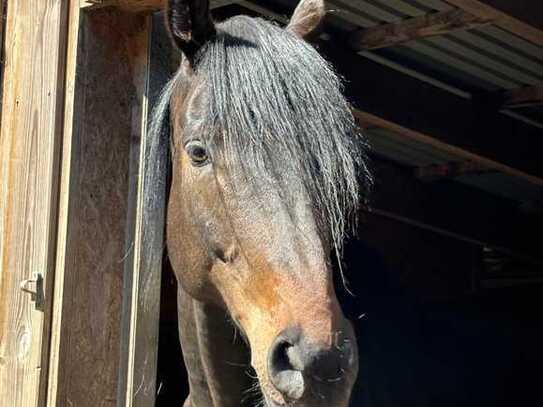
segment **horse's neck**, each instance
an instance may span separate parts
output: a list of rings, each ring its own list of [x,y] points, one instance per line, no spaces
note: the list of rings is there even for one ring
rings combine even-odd
[[[184,358],[189,378],[190,394],[190,401],[184,405],[194,407],[239,407],[244,394],[251,385],[250,379],[246,373],[250,367],[246,348],[239,337],[234,338],[234,330],[224,311],[214,306],[205,304],[193,299],[180,289],[178,293],[180,337]]]

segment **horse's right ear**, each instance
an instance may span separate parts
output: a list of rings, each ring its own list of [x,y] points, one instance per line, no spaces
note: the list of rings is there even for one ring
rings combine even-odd
[[[199,49],[216,34],[215,27],[210,15],[209,4],[209,0],[168,0],[165,15],[167,28],[174,43],[184,54],[192,65],[195,56]]]
[[[301,0],[295,10],[287,27],[287,30],[291,32],[300,38],[307,39],[316,31],[322,22],[326,12],[324,0]]]

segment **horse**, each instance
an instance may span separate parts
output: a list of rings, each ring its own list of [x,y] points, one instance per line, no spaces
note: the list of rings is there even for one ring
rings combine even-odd
[[[164,89],[154,113],[150,144],[148,184],[164,182],[166,168],[161,163],[165,154],[170,156],[171,180],[167,206],[166,241],[168,255],[178,283],[179,334],[190,389],[184,407],[237,407],[255,402],[263,406],[336,407],[347,406],[358,369],[358,353],[353,328],[343,314],[335,292],[332,271],[335,257],[340,261],[344,236],[352,232],[356,217],[371,180],[366,157],[367,145],[357,126],[342,91],[342,83],[327,61],[306,41],[320,25],[326,11],[322,0],[301,0],[285,29],[264,19],[238,15],[219,23],[212,21],[208,0],[168,0],[164,15],[170,38],[182,56],[178,71]],[[145,204],[148,211],[156,210],[156,200],[149,196]],[[252,391],[258,391],[258,400],[246,396]]]

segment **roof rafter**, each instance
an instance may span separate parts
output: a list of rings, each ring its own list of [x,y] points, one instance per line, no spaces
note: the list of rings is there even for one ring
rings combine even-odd
[[[527,107],[532,106],[543,105],[543,84],[537,84],[539,85],[528,86],[507,91],[504,96],[504,108],[514,109],[515,108]]]
[[[541,2],[531,1],[529,6],[524,4],[520,8],[510,4],[517,1],[493,0],[445,0],[450,4],[480,18],[493,20],[494,24],[517,35],[529,41],[539,45],[543,45],[543,31],[539,25],[534,23],[533,15],[537,15],[543,13],[541,6]],[[527,2],[518,1],[517,3],[527,3]],[[523,10],[522,14],[517,10]],[[511,12],[516,11],[514,15]]]
[[[350,38],[350,44],[356,51],[377,49],[396,45],[410,41],[422,38],[446,34],[453,31],[460,30],[467,30],[491,23],[491,19],[480,17],[459,9],[454,9],[447,11],[432,13],[417,17],[407,19],[398,23],[386,24],[359,30],[352,34]]]

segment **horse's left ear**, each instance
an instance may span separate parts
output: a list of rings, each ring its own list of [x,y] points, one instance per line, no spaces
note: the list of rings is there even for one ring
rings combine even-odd
[[[167,28],[174,43],[185,55],[192,65],[195,56],[199,49],[216,34],[215,27],[210,15],[209,0],[168,0],[165,15]]]
[[[301,0],[295,10],[287,27],[288,30],[301,38],[306,38],[318,28],[322,21],[326,13],[324,0]]]

